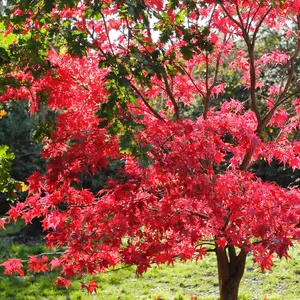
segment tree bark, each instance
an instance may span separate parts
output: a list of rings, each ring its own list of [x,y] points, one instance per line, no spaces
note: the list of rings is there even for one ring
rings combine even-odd
[[[220,300],[238,300],[238,292],[240,283],[244,273],[246,259],[247,253],[242,249],[237,256],[234,246],[230,245],[223,249],[223,248],[217,246],[216,250],[218,270],[219,285],[220,295]]]

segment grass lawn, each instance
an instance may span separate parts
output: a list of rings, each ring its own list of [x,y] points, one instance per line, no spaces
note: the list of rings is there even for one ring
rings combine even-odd
[[[90,276],[74,279],[68,290],[53,286],[57,274],[53,273],[38,274],[26,273],[25,277],[3,275],[1,267],[0,284],[0,300],[63,300],[68,299],[73,300],[94,299],[113,300],[150,299],[171,299],[178,300],[191,299],[191,295],[196,295],[201,300],[218,299],[218,288],[216,262],[214,254],[210,254],[204,259],[196,263],[192,262],[183,263],[179,262],[173,266],[151,267],[142,277],[136,277],[134,267],[120,268],[95,277]],[[269,299],[286,300],[300,300],[300,246],[296,246],[289,254],[294,259],[278,261],[272,272],[261,273],[256,265],[252,264],[251,257],[248,258],[245,275],[240,288],[240,300],[261,299],[265,296]],[[19,222],[16,226],[9,225],[6,232],[0,231],[1,260],[9,254],[10,257],[20,257],[25,259],[27,255],[36,254],[47,251],[42,243],[29,243],[25,244],[12,243],[12,237],[7,235],[13,235],[23,227]],[[96,295],[89,295],[80,289],[80,281],[86,282],[95,278],[100,287]]]

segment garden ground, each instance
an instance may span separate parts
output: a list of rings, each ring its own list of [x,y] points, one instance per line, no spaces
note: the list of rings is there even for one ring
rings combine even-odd
[[[146,273],[139,277],[136,276],[134,267],[120,267],[95,277],[89,276],[74,279],[68,289],[54,287],[53,283],[56,279],[57,273],[34,274],[27,272],[24,277],[14,276],[0,275],[0,300],[7,300],[80,300],[126,300],[139,299],[190,300],[193,295],[202,300],[218,299],[218,286],[216,262],[214,254],[210,253],[206,258],[197,262],[179,262],[172,266],[163,265],[158,267],[153,266]],[[242,281],[240,289],[240,300],[262,299],[283,300],[300,300],[300,246],[298,245],[289,252],[292,259],[276,261],[272,272],[268,271],[261,273],[258,267],[252,263],[251,257],[248,258],[245,275]],[[10,257],[18,257],[24,259],[29,255],[38,254],[47,251],[43,243],[36,238],[18,239],[18,233],[23,227],[23,223],[19,222],[15,225],[9,224],[6,231],[0,230],[0,250],[1,260]],[[89,295],[80,288],[82,281],[87,282],[95,278],[99,287],[97,294]]]

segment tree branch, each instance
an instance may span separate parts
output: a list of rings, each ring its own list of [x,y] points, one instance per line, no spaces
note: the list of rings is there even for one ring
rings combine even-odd
[[[130,84],[133,89],[140,97],[143,102],[152,113],[155,117],[162,121],[166,121],[159,115],[159,113],[153,109],[146,99],[133,83],[130,83]]]
[[[179,107],[174,96],[172,92],[169,84],[167,75],[165,70],[163,66],[162,69],[162,75],[166,90],[166,92],[172,103],[174,108],[176,122],[180,118],[179,111]]]
[[[241,28],[243,31],[245,30],[246,26],[244,27],[243,19],[242,18],[240,14],[237,2],[235,2],[236,10],[239,20],[240,20]]]
[[[215,72],[213,81],[211,85],[209,87],[208,84],[208,56],[206,56],[206,86],[207,92],[205,98],[204,98],[205,100],[203,116],[204,119],[207,119],[208,109],[209,111],[209,105],[211,93],[213,89],[216,85],[219,71],[220,66],[221,54],[220,52],[217,57]],[[226,38],[227,37],[223,38],[226,39]]]
[[[229,255],[230,263],[232,265],[236,266],[237,262],[237,257],[234,245],[228,245],[227,247]]]
[[[106,34],[109,44],[111,50],[113,55],[115,55],[114,52],[112,44],[110,39],[108,30],[106,22],[105,17],[102,12],[100,8],[99,10],[100,14],[103,20],[105,30]]]
[[[209,220],[211,218],[207,216],[197,212],[189,211],[191,210],[186,210],[190,215],[197,216],[203,219]]]
[[[255,72],[254,45],[255,38],[253,39],[252,38],[252,44],[251,42],[248,33],[244,27],[243,24],[244,23],[240,23],[232,17],[222,3],[221,6],[228,18],[234,22],[242,31],[242,34],[247,46],[249,56],[250,66],[250,77],[251,85],[250,89],[251,99],[251,108],[255,114],[257,119],[258,123],[260,123],[261,118],[256,100],[256,76]],[[241,22],[242,22],[242,19],[239,13],[238,6],[236,5],[237,14],[238,14],[240,21]],[[257,26],[255,36],[256,36],[257,33],[259,28],[262,23]]]
[[[253,21],[255,16],[260,8],[260,6],[258,6],[258,8],[253,15],[250,21],[250,17],[251,11],[255,2],[256,1],[253,1],[250,6],[246,22],[245,28],[248,34],[251,26],[252,21]]]
[[[264,15],[260,20],[257,26],[256,27],[252,37],[252,42],[253,46],[254,46],[256,38],[257,32],[258,34],[259,29],[263,23],[265,19],[272,9],[272,6],[270,6],[266,13]]]
[[[262,131],[267,125],[278,107],[291,97],[295,95],[300,92],[300,88],[296,89],[296,91],[286,96],[286,94],[288,91],[292,82],[293,77],[295,70],[295,62],[300,52],[300,16],[297,17],[298,29],[298,34],[297,45],[295,51],[293,55],[290,59],[289,62],[288,77],[284,89],[278,98],[278,99],[274,104],[274,105],[268,112],[262,120],[260,124],[258,125],[257,130],[256,130],[259,135]]]
[[[241,24],[230,15],[230,14],[223,4],[224,3],[220,3],[221,6],[223,10],[229,19],[235,23],[240,29],[243,29],[242,24]]]
[[[184,67],[180,66],[178,66],[189,78],[196,89],[201,95],[204,99],[205,96],[204,93],[199,89],[192,77],[185,69]]]

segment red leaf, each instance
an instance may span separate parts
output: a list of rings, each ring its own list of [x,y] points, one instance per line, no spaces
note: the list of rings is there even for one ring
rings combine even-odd
[[[67,290],[71,282],[68,280],[62,277],[58,276],[56,282],[55,280],[54,284],[60,287],[61,286],[65,287]]]
[[[14,257],[13,259],[9,259],[0,265],[0,266],[4,266],[5,270],[4,269],[4,274],[10,274],[17,273],[21,276],[24,276],[24,272],[21,268],[23,267],[22,261],[20,259],[16,259]]]
[[[290,158],[289,164],[292,168],[293,170],[298,169],[300,169],[300,158],[296,157],[295,157],[291,159]]]
[[[217,242],[217,245],[223,249],[224,249],[228,242],[227,241],[225,237],[224,237],[217,239],[216,244]]]
[[[36,256],[30,256],[29,263],[29,270],[30,270],[36,273],[42,272],[46,272],[48,269],[47,262],[48,264],[48,258],[45,256],[41,256],[43,257],[39,258]]]
[[[31,194],[40,193],[42,186],[42,177],[39,171],[35,171],[27,180],[29,182],[28,189],[28,193]]]
[[[87,286],[85,283],[81,282],[81,287],[82,289],[86,289],[91,295],[93,292],[96,293],[98,287],[99,287],[95,280],[93,280],[90,282],[89,283]]]
[[[174,263],[174,259],[172,255],[168,254],[158,254],[160,255],[156,255],[154,261],[158,264],[164,263],[167,262],[168,264],[172,264]]]
[[[61,262],[58,258],[54,257],[53,260],[50,261],[51,269],[52,270],[55,268],[59,268],[61,266]]]
[[[11,219],[16,223],[18,217],[20,217],[22,213],[22,211],[25,205],[23,204],[25,203],[18,202],[16,206],[14,206],[10,205],[10,209],[7,213],[9,216],[9,222]]]
[[[213,44],[214,43],[218,42],[218,40],[219,40],[217,35],[215,33],[211,33],[210,40]]]
[[[3,225],[7,223],[5,219],[1,218],[0,219],[0,227],[2,227],[5,231],[5,226]]]

